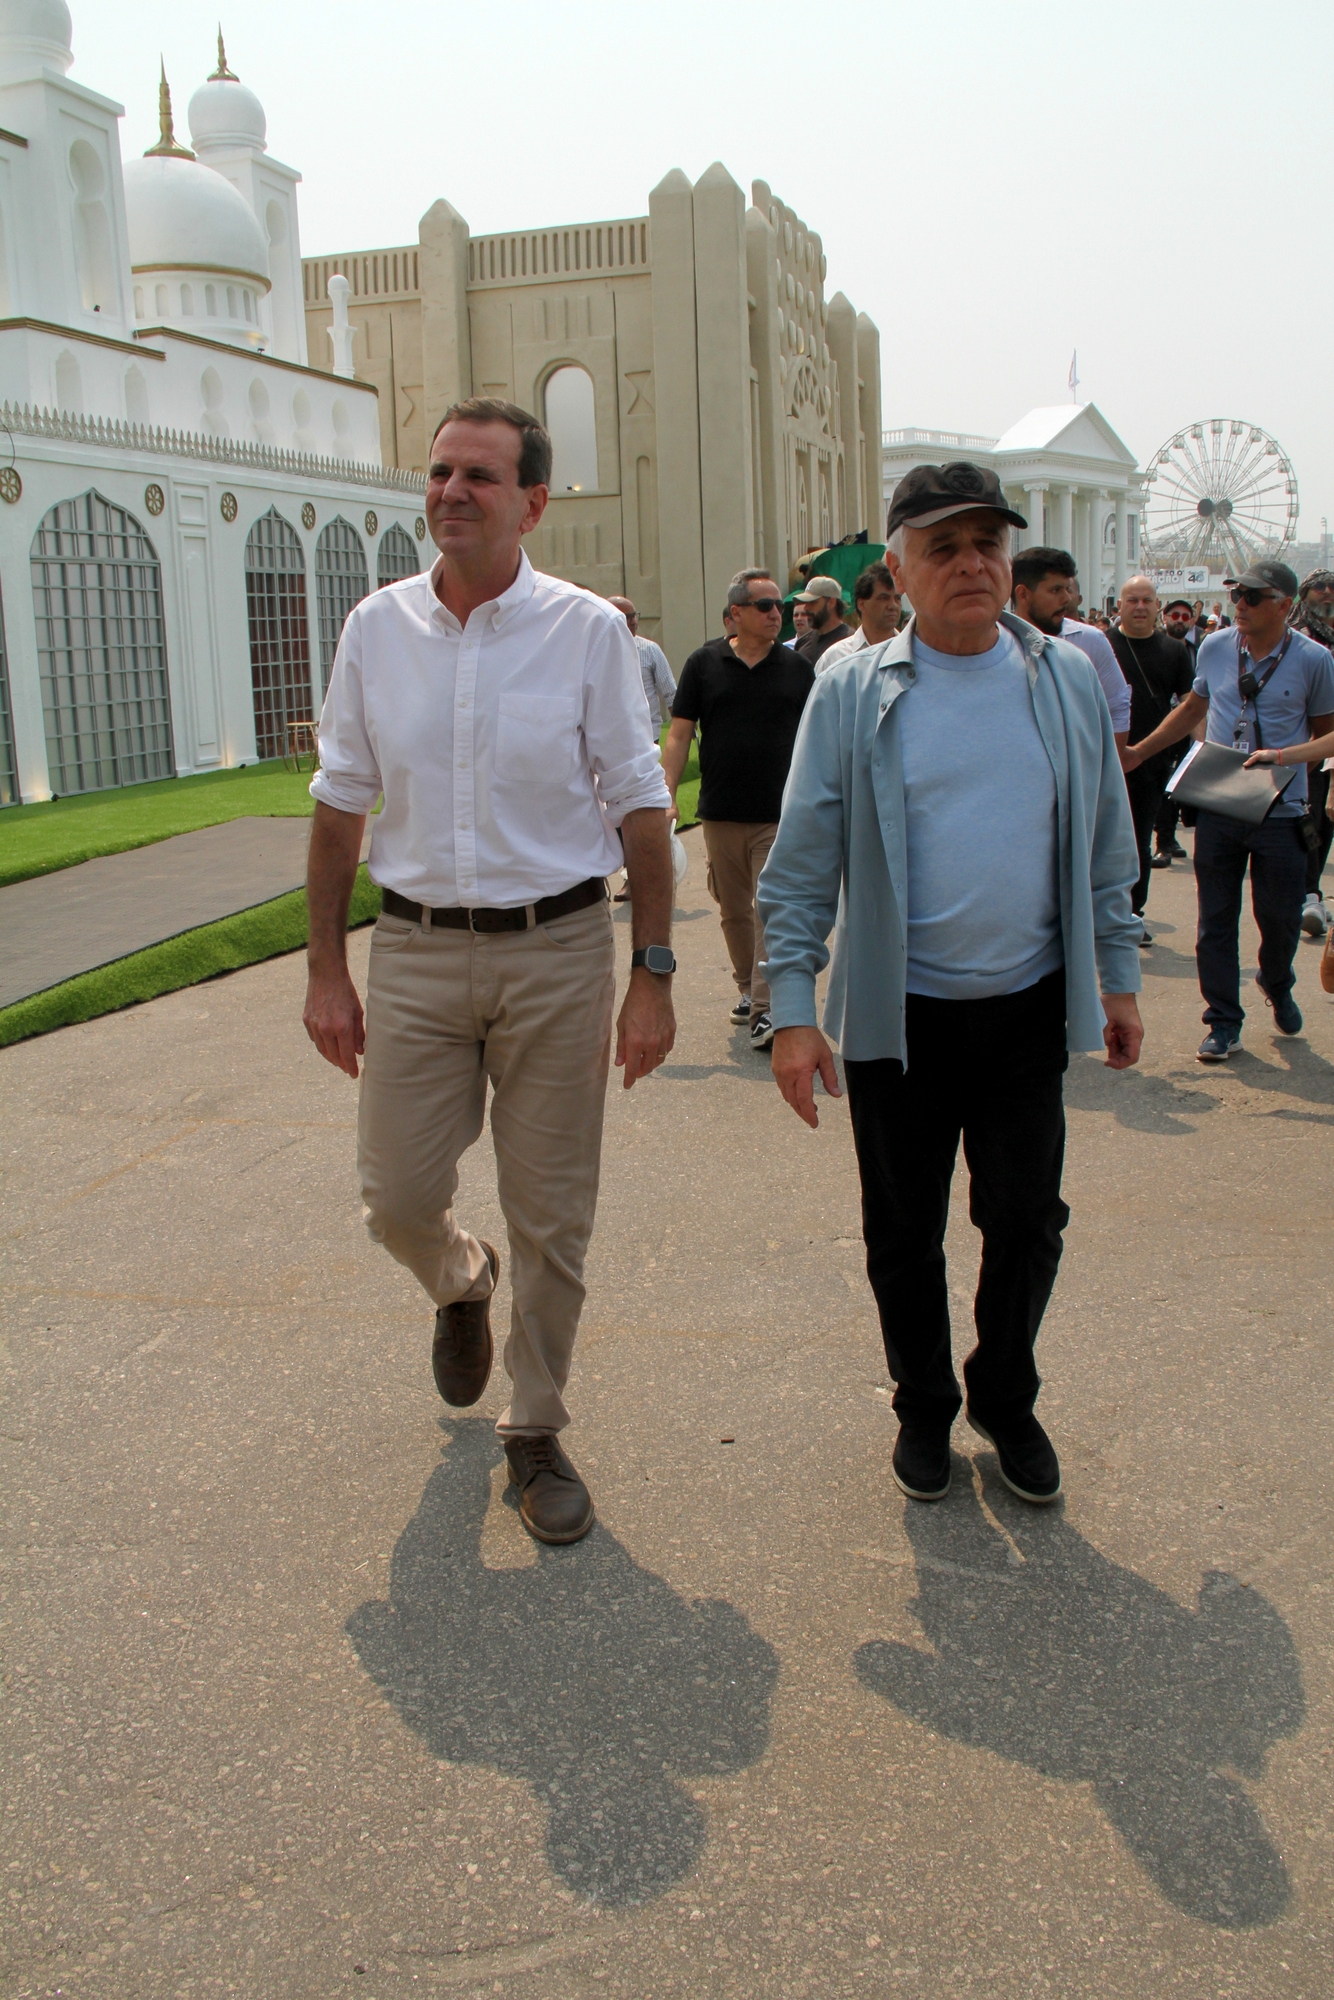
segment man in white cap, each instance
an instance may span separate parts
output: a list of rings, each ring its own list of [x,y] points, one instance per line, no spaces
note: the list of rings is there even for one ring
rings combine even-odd
[[[826,650],[852,635],[852,629],[844,617],[844,602],[841,587],[835,578],[817,576],[809,579],[805,590],[798,594],[794,602],[806,606],[809,622],[806,635],[798,641],[794,649],[815,668]]]

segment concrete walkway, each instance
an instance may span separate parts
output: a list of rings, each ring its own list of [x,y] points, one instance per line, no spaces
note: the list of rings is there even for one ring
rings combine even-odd
[[[300,954],[0,1053],[0,1502],[5,1516],[1,1988],[7,2000],[475,1996],[506,2000],[845,2000],[1327,2000],[1334,1904],[1334,1501],[1329,1438],[1334,1009],[1319,996],[1316,945],[1299,950],[1303,1037],[1281,1039],[1252,987],[1243,1054],[1221,1071],[1201,1070],[1189,871],[1152,878],[1144,1067],[1120,1077],[1081,1056],[1068,1074],[1070,1230],[1039,1357],[1068,1497],[1039,1513],[1005,1493],[990,1452],[960,1423],[953,1493],[936,1509],[904,1501],[887,1471],[894,1426],[859,1237],[858,1193],[845,1105],[826,1102],[814,1134],[780,1104],[764,1063],[732,1027],[721,935],[693,853],[678,929],[680,1041],[664,1072],[627,1095],[612,1081],[600,1208],[567,1442],[595,1490],[600,1525],[577,1549],[538,1550],[516,1524],[493,1431],[500,1379],[474,1414],[447,1413],[429,1378],[430,1307],[364,1233],[354,1175],[355,1086],[319,1062],[302,1032]],[[965,1351],[977,1251],[960,1179],[949,1238],[957,1349]],[[459,1208],[473,1228],[505,1244],[486,1139],[464,1158]]]
[[[303,885],[310,819],[247,817],[183,834],[128,852],[94,859],[48,875],[0,888],[0,935],[5,940],[0,962],[0,1006],[7,1006],[34,993],[196,927],[213,922]]]

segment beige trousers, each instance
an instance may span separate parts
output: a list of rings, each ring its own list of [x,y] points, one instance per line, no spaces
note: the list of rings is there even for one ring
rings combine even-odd
[[[482,1132],[488,1079],[500,1201],[508,1231],[513,1309],[503,1360],[513,1391],[497,1427],[503,1435],[559,1431],[570,1419],[563,1400],[585,1289],[581,1276],[596,1209],[614,991],[614,942],[609,907],[603,902],[524,933],[477,935],[462,930],[432,930],[391,915],[379,918],[372,937],[367,997],[366,1051],[359,1106],[358,1162],[368,1233],[414,1274],[436,1305],[488,1296],[492,1283],[485,1252],[453,1215],[458,1159]]]
[[[752,1000],[752,1017],[768,1009],[770,998],[768,983],[760,969],[765,955],[763,931],[755,900],[756,883],[778,832],[777,823],[750,823],[706,819],[702,824],[707,857],[706,883],[710,894],[720,907],[721,925],[738,989]]]

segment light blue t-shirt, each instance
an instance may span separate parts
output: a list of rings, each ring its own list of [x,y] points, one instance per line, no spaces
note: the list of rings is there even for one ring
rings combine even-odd
[[[913,638],[915,681],[899,699],[909,878],[907,992],[947,999],[985,998],[1020,991],[1062,966],[1057,839],[1057,798],[1054,773],[1037,728],[1024,658],[1016,639],[1001,627],[997,645],[983,655],[943,655]]]
[[[1310,740],[1309,717],[1334,713],[1334,660],[1326,647],[1294,628],[1281,662],[1257,698],[1264,748],[1279,748]],[[1255,731],[1256,701],[1242,702],[1239,687],[1239,633],[1233,628],[1210,634],[1199,646],[1193,691],[1209,702],[1206,740],[1232,747],[1260,748]],[[1281,799],[1271,809],[1270,818],[1301,816],[1307,800],[1307,765],[1299,764]],[[1278,648],[1258,661],[1247,659],[1249,669],[1262,680]]]

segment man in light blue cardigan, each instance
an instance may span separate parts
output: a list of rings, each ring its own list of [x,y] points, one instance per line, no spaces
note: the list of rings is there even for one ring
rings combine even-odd
[[[968,1422],[996,1451],[1001,1477],[1020,1498],[1044,1505],[1061,1492],[1058,1456],[1033,1411],[1040,1383],[1032,1351],[1058,1266],[1068,1211],[1060,1196],[1065,1131],[1061,1081],[1070,1051],[1105,1046],[1112,1069],[1133,1065],[1140,1052],[1138,923],[1129,904],[1139,859],[1107,701],[1085,656],[1010,614],[1009,523],[1024,527],[991,471],[959,462],[915,468],[895,489],[889,517],[888,563],[915,610],[908,628],[888,643],[850,656],[817,681],[797,738],[777,839],[758,885],[772,997],[774,1075],[785,1098],[810,1126],[817,1123],[812,1080],[840,1095],[832,1051],[816,1023],[815,985],[835,938],[824,1026],[842,1049],[862,1190],[868,1275],[878,1306],[900,1428],[892,1462],[896,1483],[914,1500],[940,1500],[950,1487],[949,1431],[963,1401],[953,1367],[943,1242],[959,1137],[970,1171],[970,1212],[983,1237],[974,1349],[963,1366]]]

